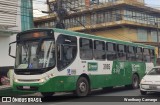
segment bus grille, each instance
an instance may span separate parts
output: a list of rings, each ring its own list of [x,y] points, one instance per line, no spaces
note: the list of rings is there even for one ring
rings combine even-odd
[[[37,82],[41,79],[29,79],[31,80],[25,79],[18,79],[19,82]]]
[[[24,90],[33,91],[37,91],[38,89],[38,87],[34,86],[32,86],[28,89],[24,89],[23,86],[17,86],[17,89],[20,90]]]

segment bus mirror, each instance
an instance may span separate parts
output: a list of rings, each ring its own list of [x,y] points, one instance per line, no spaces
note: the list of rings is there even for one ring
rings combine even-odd
[[[9,44],[9,54],[8,52],[9,56],[10,56],[14,58],[16,58],[15,55],[12,54],[14,53],[15,54],[14,50],[13,52],[12,49],[13,50],[11,46],[11,45],[15,48],[16,48],[15,43],[17,42],[13,42]]]

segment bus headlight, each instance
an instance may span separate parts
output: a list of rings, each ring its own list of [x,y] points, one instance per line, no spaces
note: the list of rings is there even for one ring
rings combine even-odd
[[[18,82],[18,79],[14,78],[14,82]]]
[[[40,82],[45,82],[45,80],[47,79],[43,78],[38,81]]]

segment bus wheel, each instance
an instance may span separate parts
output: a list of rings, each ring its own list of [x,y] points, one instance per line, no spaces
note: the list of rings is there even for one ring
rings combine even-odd
[[[44,97],[52,96],[54,93],[55,92],[41,92],[41,95]]]
[[[132,78],[132,84],[128,85],[126,85],[124,86],[128,89],[135,89],[139,88],[139,79],[138,75],[134,74]]]
[[[134,74],[132,78],[132,88],[135,89],[139,88],[139,79],[138,75]]]
[[[89,92],[89,85],[88,80],[84,77],[80,77],[77,82],[75,93],[77,96],[87,96]]]

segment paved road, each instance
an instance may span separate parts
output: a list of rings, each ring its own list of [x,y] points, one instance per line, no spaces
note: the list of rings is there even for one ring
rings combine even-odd
[[[124,87],[117,87],[113,89],[108,91],[106,91],[108,90],[104,91],[101,89],[99,89],[93,90],[89,96],[142,96],[140,93],[139,89],[134,89],[136,90],[130,89],[128,89]],[[73,93],[69,92],[71,93],[57,93],[53,96],[73,96]],[[150,93],[146,96],[160,96],[160,93]],[[41,98],[41,94],[40,93],[37,93],[29,95],[30,96],[40,96]]]
[[[140,91],[139,93],[139,89],[133,90],[127,89],[123,87],[119,87],[119,88],[112,89],[111,91],[105,91],[105,92],[99,89],[100,90],[96,90],[92,91],[92,92],[89,97],[79,98],[69,97],[73,95],[72,93],[58,93],[54,95],[59,96],[64,96],[68,98],[66,99],[61,99],[57,100],[60,102],[52,102],[36,103],[29,103],[29,105],[34,105],[32,104],[36,105],[35,104],[39,105],[43,104],[41,105],[98,105],[96,104],[104,105],[108,104],[108,105],[112,104],[113,105],[117,104],[120,105],[126,105],[124,104],[129,105],[159,105],[160,103],[158,102],[155,103],[151,102],[153,103],[147,102],[140,102],[142,103],[136,102],[137,103],[129,102],[124,102],[126,103],[122,102],[96,102],[96,101],[98,98],[103,99],[104,97],[107,98],[111,98],[111,100],[113,100],[117,98],[119,97],[117,96],[123,96],[125,97],[130,96],[132,97],[137,96],[141,96]],[[22,103],[0,103],[0,105],[22,105]],[[150,96],[155,97],[160,96],[160,93],[151,93],[146,96]],[[40,93],[35,93],[37,94],[33,94],[30,96],[41,96]],[[28,105],[28,103],[23,103],[23,105]],[[89,100],[90,100],[90,102],[85,102]],[[93,97],[91,96],[97,96],[95,97],[91,98]],[[84,100],[82,103],[81,100]],[[53,96],[52,98],[54,98]],[[109,96],[111,97],[108,97]]]

